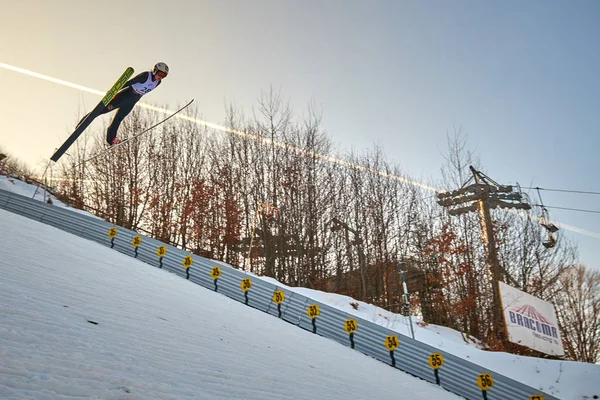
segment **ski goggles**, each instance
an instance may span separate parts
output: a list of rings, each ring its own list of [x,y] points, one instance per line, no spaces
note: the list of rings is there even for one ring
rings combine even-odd
[[[162,78],[164,78],[168,75],[165,72],[161,71],[157,71],[156,75]]]

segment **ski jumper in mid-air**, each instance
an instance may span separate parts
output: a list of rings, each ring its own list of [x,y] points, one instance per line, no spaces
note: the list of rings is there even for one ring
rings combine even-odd
[[[119,144],[122,141],[117,138],[117,132],[120,124],[125,117],[131,112],[135,105],[141,98],[144,95],[155,89],[168,74],[169,70],[168,66],[162,62],[158,62],[151,71],[146,71],[139,74],[125,83],[120,91],[115,96],[101,111],[98,115],[106,114],[116,109],[117,111],[110,125],[108,126],[106,139],[109,145]],[[88,114],[79,122],[78,126],[86,119]]]

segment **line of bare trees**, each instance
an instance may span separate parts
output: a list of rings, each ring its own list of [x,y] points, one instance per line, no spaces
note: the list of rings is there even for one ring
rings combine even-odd
[[[300,121],[278,92],[271,90],[262,94],[251,118],[235,107],[228,107],[226,124],[234,133],[219,132],[185,119],[173,119],[155,129],[152,133],[82,165],[81,161],[101,147],[101,143],[83,143],[62,166],[60,192],[77,205],[125,228],[137,230],[200,255],[227,262],[237,268],[272,277],[288,285],[337,292],[399,313],[402,308],[402,287],[396,267],[400,261],[407,265],[413,312],[421,314],[424,321],[455,328],[485,341],[492,348],[502,348],[491,333],[491,285],[478,215],[449,216],[435,203],[434,192],[411,183],[405,173],[386,159],[383,149],[339,155],[321,125],[321,114],[310,105]],[[496,210],[493,215],[504,282],[555,304],[564,337],[567,358],[591,362],[600,361],[600,276],[577,263],[577,248],[563,237],[554,249],[545,249],[543,232],[534,215]],[[449,136],[441,188],[456,189],[467,179],[468,165],[479,165],[467,148],[467,138],[459,133]],[[123,122],[120,135],[134,134],[157,120],[155,115],[138,108]],[[278,208],[277,215],[268,219],[260,209],[265,203]]]
[[[30,177],[34,175],[31,168],[24,162],[12,156],[1,147],[0,148],[0,173],[7,176]]]

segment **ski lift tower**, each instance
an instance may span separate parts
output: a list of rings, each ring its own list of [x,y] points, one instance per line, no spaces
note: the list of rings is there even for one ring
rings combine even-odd
[[[500,185],[481,172],[470,166],[472,176],[457,190],[449,192],[442,192],[437,195],[439,204],[447,209],[449,215],[456,216],[471,212],[480,211],[484,244],[486,248],[488,265],[490,272],[493,294],[493,322],[497,337],[505,344],[507,337],[500,298],[499,285],[501,278],[501,273],[490,210],[494,208],[531,210],[530,204],[523,201],[523,195],[519,188],[515,190],[512,186]]]

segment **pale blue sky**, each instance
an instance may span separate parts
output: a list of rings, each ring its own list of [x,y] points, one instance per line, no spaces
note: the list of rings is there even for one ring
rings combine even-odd
[[[129,64],[139,72],[162,60],[168,63],[172,72],[159,89],[144,98],[145,102],[174,106],[194,97],[204,120],[222,124],[225,104],[233,101],[250,113],[261,91],[274,86],[290,101],[300,116],[311,99],[323,110],[323,126],[341,149],[363,150],[381,144],[390,159],[404,167],[411,176],[425,181],[439,176],[447,132],[462,126],[488,174],[498,182],[550,188],[600,191],[599,137],[600,1],[336,1],[248,0],[226,1],[156,1],[0,0],[0,62],[96,89],[106,90]],[[78,120],[80,107],[90,109],[100,98],[88,93],[0,68],[3,95],[0,99],[0,143],[10,152],[34,165],[49,157]],[[547,205],[600,210],[600,197],[542,192]],[[600,234],[600,215],[550,209],[552,219]],[[579,242],[583,262],[600,269],[600,238],[567,232],[567,237]]]

